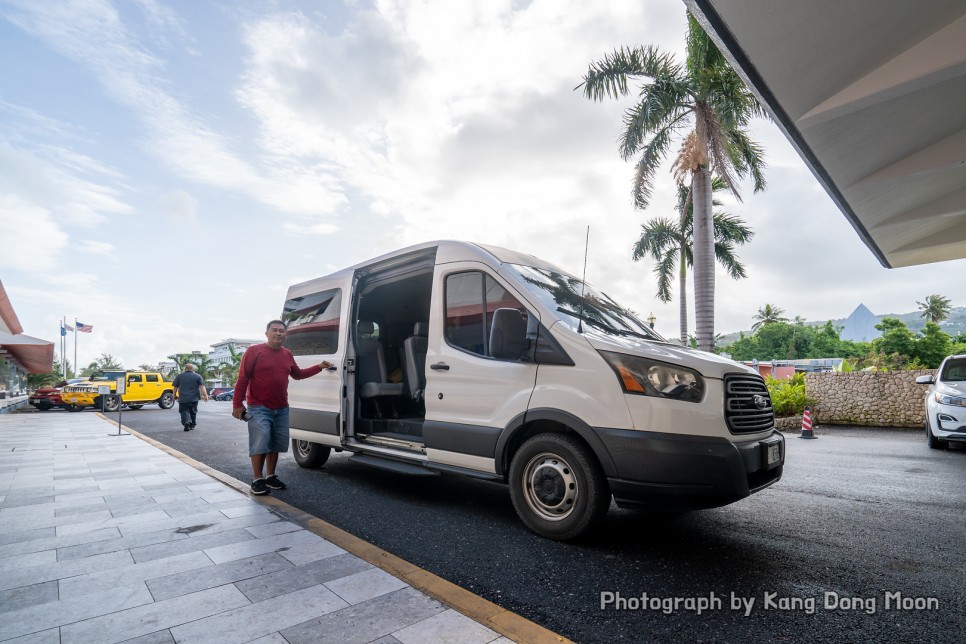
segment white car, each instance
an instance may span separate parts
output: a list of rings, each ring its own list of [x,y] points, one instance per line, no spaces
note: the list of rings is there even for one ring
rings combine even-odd
[[[966,442],[966,354],[946,357],[937,372],[937,377],[930,375],[917,377],[916,383],[930,385],[925,400],[925,409],[926,413],[925,430],[928,444],[931,448],[940,449],[947,447],[949,442]]]

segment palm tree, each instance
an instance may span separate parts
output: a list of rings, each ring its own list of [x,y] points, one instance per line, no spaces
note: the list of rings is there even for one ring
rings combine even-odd
[[[947,319],[951,312],[950,299],[937,294],[933,294],[926,297],[924,302],[917,301],[922,317],[929,321],[937,324],[942,321]]]
[[[677,160],[677,170],[690,175],[694,207],[694,257],[696,330],[701,350],[711,350],[714,332],[714,245],[711,194],[712,173],[720,177],[739,200],[734,178],[751,174],[756,192],[764,188],[762,149],[748,135],[746,127],[752,117],[766,115],[760,103],[746,87],[694,18],[688,15],[687,62],[682,67],[669,55],[654,47],[622,48],[591,65],[581,84],[586,98],[597,101],[625,96],[630,93],[628,79],[651,79],[641,85],[638,103],[626,111],[624,117],[625,130],[620,141],[620,153],[626,161],[637,156],[632,195],[636,207],[643,209],[649,205],[655,172],[667,155],[675,135],[687,134]]]
[[[686,283],[687,267],[693,264],[693,205],[688,187],[679,183],[677,209],[682,216],[676,221],[666,218],[656,218],[642,225],[642,234],[633,247],[633,260],[638,261],[649,255],[657,262],[654,271],[658,279],[657,297],[664,302],[671,301],[670,282],[676,266],[679,279],[679,297],[680,339],[683,346],[688,346],[688,337]],[[713,220],[716,259],[734,279],[746,277],[745,269],[734,253],[734,245],[747,243],[754,234],[741,219],[722,212],[714,212]],[[727,187],[723,181],[716,177],[712,180],[712,192],[723,190]],[[713,206],[721,206],[720,201],[713,200]]]
[[[783,316],[784,310],[774,305],[766,303],[753,317],[756,321],[752,326],[752,331],[756,331],[766,324],[780,322],[789,322],[788,318]],[[799,320],[796,316],[796,322]]]

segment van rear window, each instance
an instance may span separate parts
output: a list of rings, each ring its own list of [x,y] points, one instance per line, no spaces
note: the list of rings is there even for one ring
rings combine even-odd
[[[286,323],[288,329],[284,346],[295,355],[323,355],[336,353],[338,349],[340,328],[341,306],[341,289],[337,288],[292,298],[286,301],[281,319]]]

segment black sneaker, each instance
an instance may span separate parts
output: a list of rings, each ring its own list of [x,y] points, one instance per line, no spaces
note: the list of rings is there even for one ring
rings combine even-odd
[[[196,427],[196,423],[190,423],[189,428],[190,430],[194,430]]]
[[[251,485],[251,493],[255,495],[262,495],[269,494],[269,490],[265,479],[259,479],[254,481]]]
[[[287,487],[275,474],[265,479],[265,485],[269,488],[276,490],[283,490],[287,488]]]
[[[186,432],[190,430],[190,424],[184,424],[184,431]]]

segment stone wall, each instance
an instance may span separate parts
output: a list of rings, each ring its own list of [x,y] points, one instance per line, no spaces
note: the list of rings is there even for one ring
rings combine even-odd
[[[807,396],[814,401],[812,409],[814,425],[830,424],[893,427],[922,427],[925,421],[924,398],[927,387],[914,382],[919,375],[932,374],[935,370],[834,373],[810,373],[805,376]]]

